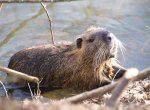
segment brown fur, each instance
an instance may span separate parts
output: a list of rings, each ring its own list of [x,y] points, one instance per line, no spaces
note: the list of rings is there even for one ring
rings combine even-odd
[[[114,58],[110,58],[111,54],[116,54],[117,43],[114,38],[111,42],[107,42],[106,38],[111,33],[106,30],[102,28],[98,28],[92,27],[79,36],[79,37],[74,43],[66,45],[58,45],[56,46],[48,44],[49,45],[43,45],[25,49],[20,51],[11,57],[10,63],[9,63],[8,67],[15,70],[28,74],[39,77],[42,81],[40,85],[47,87],[61,87],[70,88],[78,90],[89,90],[97,87],[106,82],[109,78],[111,79],[113,75],[112,63],[114,62]],[[23,84],[26,82],[18,80],[16,81]],[[110,36],[113,37],[115,36]]]

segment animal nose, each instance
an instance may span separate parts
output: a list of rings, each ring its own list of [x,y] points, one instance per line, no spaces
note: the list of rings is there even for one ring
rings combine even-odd
[[[106,40],[107,38],[107,42],[108,40],[109,42],[113,39],[112,38],[111,36],[107,36]]]
[[[112,41],[112,37],[109,32],[105,31],[107,32],[103,32],[102,35],[102,39],[106,42],[111,42]]]

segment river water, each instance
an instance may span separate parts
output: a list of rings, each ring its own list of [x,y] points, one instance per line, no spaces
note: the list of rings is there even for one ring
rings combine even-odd
[[[82,1],[63,2],[47,4],[47,9],[49,13],[52,20],[52,27],[54,34],[55,38],[55,42],[65,40],[73,41],[76,37],[76,36],[80,34],[91,25],[105,27],[116,35],[118,39],[122,41],[125,47],[123,54],[123,56],[120,51],[118,54],[120,64],[127,68],[134,67],[138,68],[140,70],[150,66],[150,0],[86,0]],[[45,12],[40,4],[28,4],[24,3],[22,4],[4,4],[4,5],[0,13],[0,65],[7,66],[10,57],[16,52],[27,47],[48,43],[51,43],[51,37],[50,35],[48,19]]]

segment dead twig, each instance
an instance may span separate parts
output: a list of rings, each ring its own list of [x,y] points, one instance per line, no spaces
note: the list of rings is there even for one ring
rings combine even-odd
[[[24,73],[13,70],[5,67],[0,66],[0,71],[6,72],[8,74],[13,77],[17,77],[28,81],[31,82],[35,83],[39,82],[39,79],[36,77],[28,75]]]
[[[39,11],[33,16],[32,16],[29,18],[21,22],[7,34],[4,39],[0,40],[0,47],[1,47],[7,43],[8,41],[14,37],[16,33],[17,33],[21,30],[26,26],[28,25],[28,23],[32,21],[33,20],[34,20],[45,12],[42,7],[41,7]],[[47,5],[50,6],[50,4]]]
[[[128,69],[125,74],[121,79],[118,84],[112,92],[112,94],[111,98],[106,101],[106,105],[110,107],[115,107],[115,106],[121,95],[123,91],[127,86],[132,79],[136,76],[137,76],[138,72],[138,70],[134,68],[130,68],[132,69]]]
[[[49,3],[48,2],[50,3],[57,2],[67,2],[76,1],[80,1],[78,0],[0,0],[0,3],[34,3],[45,2]]]
[[[65,99],[61,101],[65,101],[73,103],[77,103],[88,99],[91,98],[99,96],[101,96],[106,93],[113,90],[120,82],[121,79],[117,81],[105,86],[101,87],[98,88],[87,92],[82,93],[72,97],[70,97],[66,99]],[[135,78],[134,77],[132,81],[142,80],[143,79],[148,77],[149,75],[150,77],[150,68],[146,68],[148,69],[144,69],[143,71],[139,72],[139,73]]]
[[[32,100],[34,96],[31,88],[29,82],[28,85],[30,92],[32,98]]]
[[[42,6],[45,11],[49,21],[50,31],[52,40],[52,44],[54,44],[54,38],[52,28],[52,21],[49,15],[45,5],[41,2],[40,2]]]
[[[8,93],[2,81],[0,81],[1,84],[5,92],[7,100],[8,99],[9,99]]]

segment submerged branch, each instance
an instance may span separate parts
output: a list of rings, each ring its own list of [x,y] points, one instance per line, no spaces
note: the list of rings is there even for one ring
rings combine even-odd
[[[30,82],[37,83],[39,82],[39,79],[36,77],[28,75],[24,73],[13,70],[5,67],[0,66],[0,71],[6,72],[8,74],[13,77],[17,77],[25,80]]]
[[[18,26],[13,28],[13,30],[8,33],[4,38],[3,40],[0,40],[0,47],[4,45],[5,44],[16,35],[16,33],[23,29],[26,25],[27,27],[27,24],[38,17],[44,13],[44,11],[42,7],[34,16],[32,16],[29,18],[25,20],[18,24]],[[48,4],[48,6],[51,6],[51,4]]]

